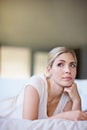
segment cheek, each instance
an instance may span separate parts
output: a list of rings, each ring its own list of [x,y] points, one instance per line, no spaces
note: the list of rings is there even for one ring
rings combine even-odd
[[[71,71],[73,72],[72,73],[73,77],[76,77],[77,72],[76,69]]]
[[[51,70],[51,74],[53,75],[54,74],[56,76],[60,76],[62,73],[61,69],[57,68],[58,69],[54,68]]]

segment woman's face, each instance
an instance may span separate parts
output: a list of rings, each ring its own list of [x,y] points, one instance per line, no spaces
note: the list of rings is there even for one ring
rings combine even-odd
[[[76,66],[77,66],[76,62],[71,53],[64,53],[60,55],[54,60],[56,61],[54,61],[52,66],[49,70],[49,72],[51,77],[50,77],[54,83],[58,84],[58,85],[67,87],[71,86],[74,81],[74,80],[76,76]]]

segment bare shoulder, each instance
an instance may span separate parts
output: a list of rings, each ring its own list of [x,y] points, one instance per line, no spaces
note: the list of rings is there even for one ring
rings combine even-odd
[[[33,120],[33,119],[37,119],[38,118],[38,114],[39,102],[39,96],[37,90],[33,87],[29,85],[27,86],[26,86],[24,94],[23,110],[23,118]]]
[[[39,97],[38,91],[32,86],[31,85],[27,85],[25,88],[25,94],[23,95],[32,96],[30,95],[35,96]]]

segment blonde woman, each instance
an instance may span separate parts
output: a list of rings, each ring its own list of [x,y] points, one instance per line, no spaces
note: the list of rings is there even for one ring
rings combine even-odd
[[[23,112],[23,118],[26,119],[32,120],[41,119],[55,119],[59,118],[71,120],[87,120],[87,115],[86,113],[81,111],[81,100],[78,92],[76,83],[74,81],[76,76],[77,70],[77,59],[74,51],[65,47],[56,47],[49,52],[48,57],[48,61],[47,70],[48,76],[45,75],[45,74],[34,76],[32,76],[29,80],[28,84],[25,89],[24,95]]]

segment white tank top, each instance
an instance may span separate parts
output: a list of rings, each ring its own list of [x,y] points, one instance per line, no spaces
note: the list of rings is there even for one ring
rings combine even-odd
[[[33,86],[31,87],[34,87],[38,92],[40,99],[38,114],[38,119],[44,119],[48,118],[47,113],[47,105],[48,91],[48,87],[46,79],[46,76],[44,75],[41,75],[37,76],[33,76],[30,78],[29,79],[27,83],[26,84],[26,85],[29,84]],[[6,100],[2,102],[0,102],[0,117],[4,117],[17,118],[22,118],[23,104],[24,95],[24,91],[26,86],[22,89],[22,90],[20,94],[17,96]],[[61,98],[58,104],[56,109],[53,114],[54,115],[58,114],[58,113],[62,112],[66,104],[70,99],[69,96],[68,96],[64,94],[62,94]]]
[[[43,75],[33,76],[29,79],[28,84],[35,88],[38,92],[40,100],[38,114],[38,119],[43,119],[48,118],[47,113],[47,105],[48,91],[48,87],[46,79],[46,77],[43,73]],[[63,110],[67,102],[70,100],[69,96],[67,96],[67,95],[63,93],[59,102],[53,114],[54,115],[58,114],[59,113],[63,112]]]

